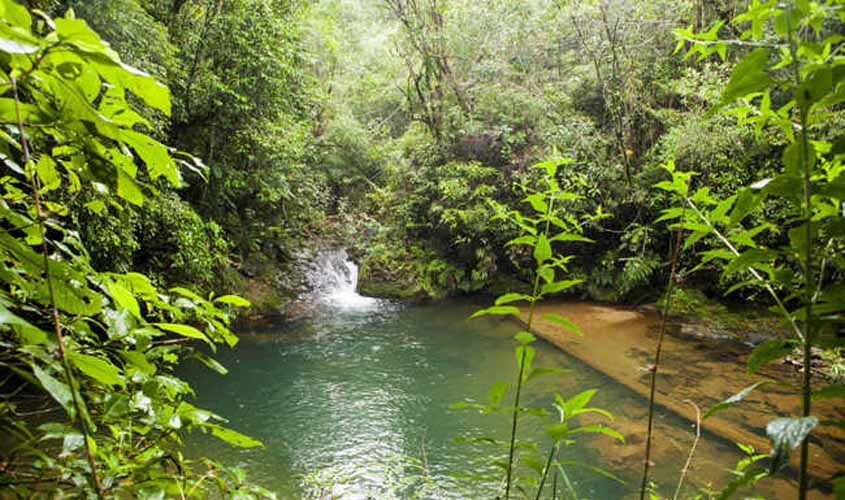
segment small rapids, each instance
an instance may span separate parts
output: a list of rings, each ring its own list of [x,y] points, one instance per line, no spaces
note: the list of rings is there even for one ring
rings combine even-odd
[[[377,299],[360,295],[357,291],[358,267],[349,257],[346,251],[342,249],[322,250],[317,256],[308,274],[308,281],[312,290],[311,294],[314,299],[320,303],[330,307],[347,311],[370,311],[379,307],[381,301]]]

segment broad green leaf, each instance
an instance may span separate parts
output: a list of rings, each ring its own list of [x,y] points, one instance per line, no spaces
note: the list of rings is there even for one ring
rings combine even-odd
[[[165,331],[171,332],[186,337],[208,341],[207,336],[199,330],[189,325],[173,323],[154,323],[155,326]]]
[[[141,320],[142,318],[139,305],[133,294],[121,285],[113,281],[108,287],[109,294],[118,306],[126,309],[137,319]]]
[[[537,269],[537,273],[540,277],[545,283],[550,283],[554,280],[555,274],[554,268],[550,266],[543,266]]]
[[[832,69],[829,67],[821,67],[812,72],[795,90],[795,99],[801,106],[807,108],[819,101],[831,92],[834,88]]]
[[[34,327],[29,322],[11,312],[7,307],[0,302],[0,324],[14,325],[19,326],[30,327]]]
[[[541,265],[547,261],[552,255],[552,251],[550,243],[545,234],[540,233],[537,238],[537,242],[534,248],[533,256],[538,265]]]
[[[228,443],[241,448],[245,448],[264,447],[263,443],[257,440],[233,430],[219,425],[207,423],[203,426],[211,430],[212,435]]]
[[[118,385],[125,388],[125,382],[120,374],[120,369],[105,359],[90,355],[74,352],[68,352],[68,358],[80,371],[99,382],[105,385]]]
[[[723,91],[718,107],[728,105],[739,99],[752,93],[761,91],[767,88],[773,81],[766,71],[769,54],[766,48],[757,48],[748,53],[734,68],[727,85]]]
[[[474,313],[470,316],[470,320],[481,316],[490,315],[509,315],[520,316],[520,309],[514,306],[494,306],[489,308],[479,310]]]
[[[563,291],[583,282],[583,279],[577,279],[575,280],[570,280],[558,281],[550,283],[547,283],[542,286],[541,292],[543,295],[559,293],[559,292]]]
[[[548,211],[548,206],[545,201],[542,193],[532,193],[523,200],[529,202],[534,210],[539,213],[544,214]]]
[[[144,196],[140,188],[132,177],[121,169],[117,168],[117,193],[120,197],[137,206],[142,206],[144,201]]]
[[[44,388],[65,410],[72,420],[75,418],[76,413],[70,388],[65,383],[61,382],[35,364],[33,366],[33,372],[35,376]]]
[[[146,357],[144,353],[137,351],[124,351],[119,354],[128,362],[142,372],[148,375],[153,375],[157,369],[156,365],[150,362]]]
[[[0,3],[0,19],[9,23],[23,32],[29,33],[32,23],[31,16],[26,8],[12,0],[2,0]]]
[[[216,303],[221,303],[243,308],[250,307],[251,303],[247,300],[239,296],[235,295],[226,295],[215,298],[214,301]]]
[[[758,268],[762,265],[768,264],[777,256],[776,252],[767,249],[757,248],[753,248],[743,252],[738,256],[728,262],[722,272],[722,277],[730,277],[737,273],[753,268]]]
[[[530,301],[533,299],[530,295],[519,293],[508,293],[498,297],[495,301],[495,305],[501,305],[510,303],[518,301]]]
[[[49,155],[42,154],[36,164],[35,169],[39,180],[44,190],[49,191],[55,190],[61,186],[61,178],[56,167],[57,166],[55,162]]]
[[[120,137],[137,152],[146,165],[151,178],[155,179],[161,176],[165,177],[171,185],[177,187],[181,185],[181,178],[178,167],[171,157],[167,148],[147,135],[130,130],[123,130]]]
[[[760,381],[745,388],[721,402],[709,408],[702,416],[702,420],[703,420],[730,407],[746,398],[747,396],[757,388],[768,383],[768,381]]]
[[[577,334],[583,337],[583,333],[578,326],[562,316],[554,313],[543,315],[541,319],[545,321],[551,322],[564,327]]]
[[[769,339],[756,346],[753,350],[747,362],[747,372],[750,376],[762,366],[772,361],[780,359],[794,351],[798,344],[795,340],[775,339]]]

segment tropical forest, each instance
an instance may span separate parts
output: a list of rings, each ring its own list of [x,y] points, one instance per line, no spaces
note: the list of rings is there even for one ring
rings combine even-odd
[[[0,0],[0,499],[617,500],[845,500],[845,0]]]

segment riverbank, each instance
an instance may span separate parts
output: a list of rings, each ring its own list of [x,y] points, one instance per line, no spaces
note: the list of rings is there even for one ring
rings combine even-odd
[[[659,371],[656,402],[663,411],[669,411],[692,422],[696,421],[696,409],[686,401],[692,401],[703,410],[735,394],[752,383],[768,379],[772,383],[757,390],[738,405],[702,422],[703,429],[729,441],[752,445],[758,451],[767,452],[771,447],[765,435],[766,422],[777,416],[797,415],[800,404],[796,391],[789,387],[796,380],[794,370],[782,365],[767,366],[751,377],[746,375],[745,363],[751,348],[737,342],[679,335],[677,331],[665,336],[661,366]],[[564,315],[583,330],[584,336],[580,337],[552,323],[541,320],[535,322],[533,329],[536,334],[588,365],[600,371],[644,397],[649,397],[649,367],[653,359],[659,315],[656,311],[617,308],[586,303],[553,302],[536,305],[535,318],[551,313]],[[811,471],[817,478],[828,478],[840,470],[845,460],[845,432],[833,426],[819,426],[813,433],[811,444]],[[817,401],[812,412],[822,420],[843,420],[845,411],[829,401]]]

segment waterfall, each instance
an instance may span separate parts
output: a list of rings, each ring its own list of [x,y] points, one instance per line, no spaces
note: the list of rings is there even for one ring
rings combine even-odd
[[[368,310],[378,305],[380,300],[361,295],[357,293],[358,266],[350,260],[345,249],[332,249],[319,252],[309,273],[308,280],[311,287],[313,296],[323,304],[333,307],[346,310]]]

